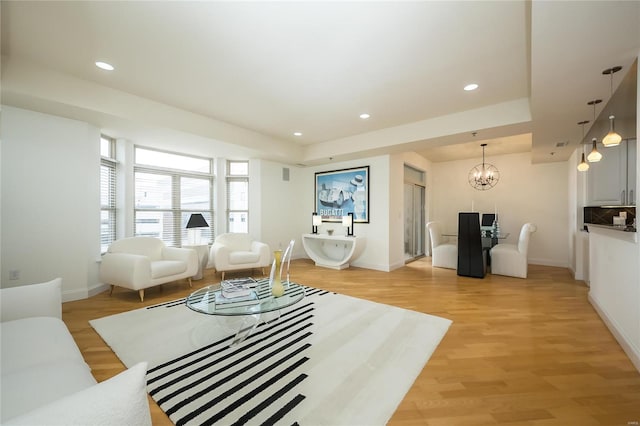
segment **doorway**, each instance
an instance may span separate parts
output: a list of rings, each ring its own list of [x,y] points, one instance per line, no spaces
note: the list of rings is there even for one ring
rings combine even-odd
[[[425,173],[412,167],[405,165],[404,188],[404,255],[405,263],[425,255],[425,236],[426,232],[425,225],[425,212],[426,190],[424,185]]]

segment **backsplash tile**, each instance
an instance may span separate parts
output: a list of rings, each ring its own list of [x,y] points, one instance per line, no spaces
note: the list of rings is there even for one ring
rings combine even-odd
[[[634,219],[636,216],[636,207],[584,207],[583,215],[585,224],[588,223],[604,225],[613,225],[613,216],[619,216],[619,212],[626,212],[627,214],[626,224],[629,225],[633,224]]]

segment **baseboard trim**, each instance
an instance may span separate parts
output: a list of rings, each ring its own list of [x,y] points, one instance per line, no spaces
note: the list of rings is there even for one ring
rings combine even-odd
[[[110,285],[106,284],[99,283],[99,284],[93,287],[88,290],[88,297],[92,297],[96,295],[106,291],[110,289]]]
[[[636,348],[626,337],[622,331],[620,331],[615,322],[598,303],[589,293],[588,299],[609,330],[613,335],[629,358],[632,363],[640,373],[640,349]]]
[[[529,264],[536,265],[548,266],[557,267],[563,267],[568,268],[571,266],[566,262],[549,259],[529,258],[528,261]]]
[[[356,261],[356,262],[351,263],[350,266],[379,271],[386,272],[390,272],[391,270],[389,266],[380,265],[361,262]]]
[[[109,289],[109,285],[100,283],[95,286],[89,289],[78,290],[68,291],[63,291],[61,299],[63,303],[68,302],[79,300],[83,300],[96,295],[105,291]]]

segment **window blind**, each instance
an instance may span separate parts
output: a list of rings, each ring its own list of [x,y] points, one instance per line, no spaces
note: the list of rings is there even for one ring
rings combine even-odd
[[[116,238],[116,161],[102,157],[100,169],[100,186],[101,208],[100,237],[101,253],[105,253],[110,245]]]
[[[214,234],[213,186],[214,178],[212,173],[202,173],[202,159],[198,157],[198,170],[188,171],[176,170],[176,162],[172,161],[171,168],[158,166],[148,167],[138,165],[134,166],[135,195],[134,218],[134,235],[139,236],[148,236],[158,238],[164,241],[166,245],[178,247],[188,243],[188,233],[186,229],[186,225],[192,213],[201,213],[210,227],[200,229],[201,238],[203,242],[210,243]],[[172,160],[181,155],[171,153]],[[139,149],[147,154],[149,149]],[[182,164],[191,164],[188,160]]]
[[[248,161],[233,161],[229,160],[227,164],[228,173],[226,178],[227,220],[227,232],[248,233],[249,200],[248,192],[249,188],[249,174]]]

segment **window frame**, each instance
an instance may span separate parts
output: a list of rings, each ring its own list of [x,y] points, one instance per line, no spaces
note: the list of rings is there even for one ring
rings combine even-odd
[[[225,187],[226,193],[226,209],[225,220],[227,232],[231,232],[231,216],[235,213],[245,213],[246,221],[246,229],[244,232],[249,233],[250,202],[249,191],[250,180],[249,161],[247,160],[227,160],[226,165],[226,183]],[[233,182],[246,182],[247,190],[247,196],[246,209],[231,209],[231,197],[230,184]],[[232,164],[241,163],[246,164],[247,174],[231,174]]]
[[[172,205],[168,208],[138,208],[136,200],[133,200],[133,214],[134,236],[142,235],[138,228],[138,224],[143,222],[138,221],[138,214],[147,212],[160,213],[167,213],[171,215],[171,225],[170,238],[162,238],[167,246],[180,247],[189,243],[184,226],[189,218],[183,219],[184,214],[202,213],[205,217],[209,216],[208,220],[210,233],[208,244],[212,242],[215,232],[214,189],[215,185],[214,162],[212,158],[197,156],[184,153],[173,152],[142,146],[134,145],[134,172],[133,177],[134,199],[138,182],[136,173],[144,173],[170,177],[171,182],[170,186],[171,190],[170,199]],[[136,157],[139,149],[204,160],[209,161],[209,173],[197,171],[190,171],[182,169],[141,164],[137,164]],[[181,180],[185,178],[207,180],[209,184],[208,196],[209,200],[209,209],[186,209],[182,207]]]
[[[116,184],[118,169],[118,163],[115,157],[115,139],[101,133],[100,138],[101,147],[100,145],[100,250],[103,255],[106,252],[109,246],[117,237],[117,213],[118,209],[117,200],[117,184]],[[105,183],[103,180],[103,168],[106,168],[108,175],[106,184],[107,190],[107,203],[103,205],[103,187]],[[107,222],[107,231],[103,234],[103,220],[102,218],[103,212],[107,212],[108,217]],[[102,154],[102,141],[108,141],[108,149],[107,156]]]

